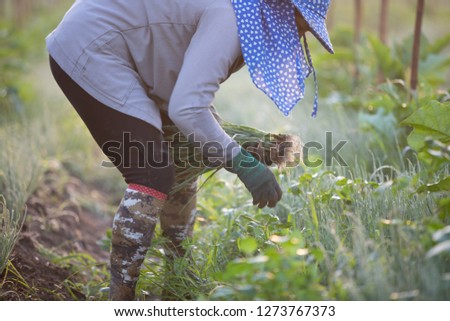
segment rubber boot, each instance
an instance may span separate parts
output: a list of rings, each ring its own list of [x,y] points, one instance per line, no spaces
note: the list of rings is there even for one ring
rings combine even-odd
[[[164,205],[165,195],[138,185],[130,185],[126,192],[113,221],[112,236],[111,263],[111,279],[109,299],[116,301],[127,301],[134,300],[136,284],[140,273],[141,266],[145,258],[146,253],[151,243],[157,221]]]
[[[183,241],[187,238],[192,237],[193,228],[195,223],[196,213],[196,204],[197,182],[196,180],[179,191],[170,195],[165,204],[160,218],[162,231],[162,235],[167,239],[164,245],[164,249],[166,257],[165,264],[166,272],[170,276],[174,275],[174,270],[175,259],[184,257],[186,260],[191,261],[189,254],[186,254],[186,250],[183,246]],[[176,289],[164,286],[161,296],[161,300],[190,300],[193,299],[185,294],[178,293]],[[197,279],[195,275],[189,271],[189,264],[186,273],[193,279]]]
[[[185,250],[182,245],[182,242],[187,238],[192,236],[193,228],[196,219],[197,181],[197,180],[189,184],[181,190],[175,193],[170,195],[165,204],[160,218],[162,231],[162,235],[167,238],[167,242],[164,244],[166,256],[169,258],[183,257],[185,254]]]

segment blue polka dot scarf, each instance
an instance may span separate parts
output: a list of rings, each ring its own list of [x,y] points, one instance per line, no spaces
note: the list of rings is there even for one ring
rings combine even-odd
[[[311,31],[314,35],[329,52],[333,53],[332,47],[325,24],[325,18],[331,0],[232,0],[237,19],[237,23],[243,56],[254,84],[273,100],[286,117],[300,99],[304,98],[305,80],[312,72],[315,83],[315,96],[312,116],[316,117],[318,106],[318,90],[316,76],[305,35],[303,38],[303,47],[301,42],[295,20],[295,12],[297,8],[310,27]]]

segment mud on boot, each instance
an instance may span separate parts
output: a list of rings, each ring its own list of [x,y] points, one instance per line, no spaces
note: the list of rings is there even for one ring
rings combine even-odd
[[[126,191],[117,213],[114,218],[112,232],[111,267],[111,281],[109,297],[110,300],[134,300],[136,284],[140,273],[141,266],[145,258],[146,253],[151,243],[157,221],[165,201],[163,195],[160,195],[155,191],[139,186],[130,186]]]

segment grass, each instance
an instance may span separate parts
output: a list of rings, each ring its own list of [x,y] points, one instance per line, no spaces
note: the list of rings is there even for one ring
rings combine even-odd
[[[176,261],[168,279],[165,271],[164,258],[157,250],[158,239],[142,281],[142,289],[159,292],[163,288],[169,289],[178,296],[201,299],[238,300],[303,300],[307,299],[384,300],[445,300],[450,298],[449,256],[428,258],[427,253],[433,247],[432,234],[449,223],[449,218],[441,219],[437,204],[442,195],[423,194],[412,195],[414,172],[401,173],[395,178],[374,176],[372,182],[362,178],[351,179],[326,170],[313,171],[307,169],[288,176],[280,176],[285,195],[282,201],[275,210],[257,210],[244,201],[248,196],[243,187],[229,184],[217,177],[202,189],[199,206],[199,221],[194,232],[195,239],[185,244],[191,250],[189,259],[184,258]]]
[[[42,172],[42,156],[39,149],[40,145],[38,135],[31,136],[30,131],[37,130],[33,127],[37,124],[5,124],[2,120],[0,128],[0,137],[9,137],[9,139],[1,139],[2,152],[0,155],[0,236],[2,240],[0,243],[0,271],[3,271],[7,263],[8,258],[18,237],[26,216],[26,201],[36,187]]]
[[[11,213],[6,206],[6,201],[2,196],[0,199],[0,237],[3,241],[0,247],[0,271],[4,270],[8,262],[7,258],[8,259],[16,242],[24,222],[26,211],[20,212],[18,216],[14,211]]]
[[[8,264],[8,258],[13,248],[26,217],[26,202],[41,181],[42,175],[49,167],[62,164],[72,175],[86,178],[93,177],[89,182],[98,184],[105,190],[113,192],[119,190],[124,185],[116,173],[99,172],[91,165],[96,162],[100,168],[101,158],[99,151],[83,125],[60,92],[50,74],[44,47],[44,38],[56,25],[61,16],[61,12],[70,5],[72,1],[63,1],[50,13],[43,14],[43,10],[39,11],[39,16],[29,21],[22,27],[15,26],[7,17],[0,16],[0,40],[2,44],[0,66],[2,73],[0,77],[0,144],[1,148],[0,159],[0,274]],[[67,135],[62,133],[72,133]]]
[[[6,276],[9,274],[13,276],[9,281],[10,282],[14,282],[18,285],[22,286],[29,294],[33,294],[37,291],[34,287],[30,286],[20,273],[14,266],[11,262],[7,262],[5,266],[5,279],[0,283],[0,287],[1,289],[6,281]],[[7,293],[3,293],[0,297],[5,296],[12,293],[5,292]],[[15,292],[13,293],[17,296],[20,300],[20,296]]]
[[[350,83],[348,74],[334,77],[336,67],[321,56],[322,69],[333,71],[325,75],[329,89],[316,119],[310,119],[311,92],[289,118],[282,116],[265,96],[252,86],[245,69],[233,76],[217,95],[218,110],[226,121],[251,125],[267,131],[289,132],[300,136],[305,144],[312,143],[323,148],[312,152],[313,159],[326,160],[328,152],[341,141],[346,142],[340,153],[347,165],[341,166],[334,161],[330,166],[302,167],[287,173],[278,173],[284,193],[283,201],[273,210],[258,210],[251,207],[249,194],[232,176],[222,173],[209,181],[200,192],[198,208],[199,221],[194,230],[194,239],[186,242],[186,247],[191,250],[190,258],[176,261],[168,279],[163,257],[156,246],[149,256],[159,260],[150,259],[142,281],[142,289],[158,293],[168,287],[175,297],[217,300],[303,300],[307,299],[372,300],[450,300],[450,287],[448,246],[437,241],[436,233],[442,233],[450,221],[450,217],[445,207],[449,200],[449,192],[417,193],[421,186],[448,177],[448,163],[430,177],[430,167],[418,159],[418,154],[407,148],[406,141],[408,130],[400,125],[400,121],[426,101],[436,99],[433,92],[440,86],[445,88],[445,83],[423,86],[421,100],[409,101],[407,90],[388,83],[379,88],[373,84],[373,79],[365,79],[365,87],[355,92],[343,91],[343,82]],[[366,76],[373,74],[376,59],[366,59]],[[438,248],[443,249],[435,256],[430,255]],[[327,140],[327,132],[332,133],[332,141]],[[237,112],[246,108],[247,112]]]

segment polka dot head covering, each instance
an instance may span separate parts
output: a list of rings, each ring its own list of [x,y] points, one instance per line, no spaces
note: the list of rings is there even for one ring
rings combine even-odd
[[[330,3],[330,0],[292,0],[292,1],[310,27],[311,32],[321,43],[325,49],[331,53],[334,53],[333,48],[328,33],[325,21],[326,21],[326,17]]]
[[[325,18],[331,0],[232,0],[236,16],[242,52],[249,71],[254,84],[273,100],[279,109],[287,116],[299,100],[304,97],[305,79],[313,72],[316,92],[312,117],[316,116],[318,106],[317,95],[318,91],[316,77],[305,35],[301,44],[295,20],[295,10],[299,11],[310,27],[311,31],[314,35],[329,52],[334,53],[325,24]]]

